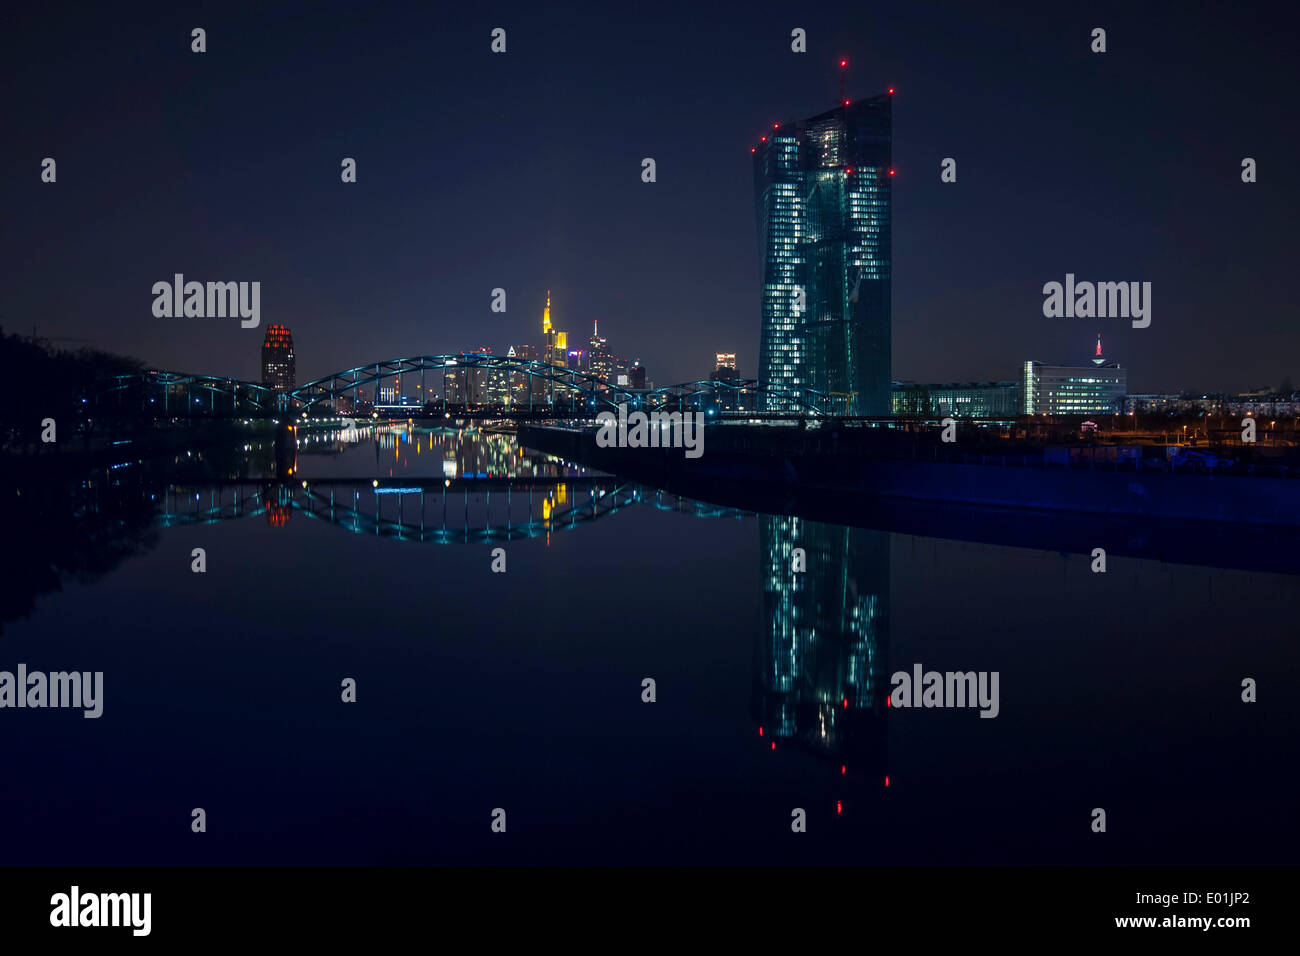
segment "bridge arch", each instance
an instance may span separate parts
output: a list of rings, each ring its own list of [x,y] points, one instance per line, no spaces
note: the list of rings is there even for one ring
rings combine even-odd
[[[151,371],[117,376],[100,384],[86,398],[90,412],[161,417],[271,417],[293,412],[343,415],[372,410],[404,415],[438,412],[454,415],[470,413],[511,416],[591,418],[624,404],[631,409],[702,412],[711,417],[816,417],[845,414],[847,396],[749,379],[701,380],[640,391],[618,385],[591,373],[525,358],[484,353],[460,353],[399,358],[362,365],[309,381],[288,392],[232,378],[165,371]],[[403,377],[419,376],[419,382],[402,388]]]
[[[483,353],[462,353],[443,355],[423,355],[377,362],[338,372],[303,384],[291,393],[296,405],[304,411],[323,406],[340,415],[368,404],[375,408],[439,408],[450,412],[476,406],[501,406],[503,410],[553,410],[588,415],[623,404],[642,406],[642,395],[589,373],[534,360]],[[418,393],[402,403],[399,385],[402,376],[419,376],[420,382],[409,389]],[[394,382],[392,395],[383,395],[386,380]]]
[[[104,380],[82,398],[90,413],[103,415],[124,414],[152,417],[265,417],[288,412],[292,403],[289,395],[269,387],[232,378],[154,370],[120,375]]]

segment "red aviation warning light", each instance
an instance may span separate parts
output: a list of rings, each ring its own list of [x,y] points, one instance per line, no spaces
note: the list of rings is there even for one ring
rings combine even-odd
[[[895,92],[895,88],[891,87],[887,90],[889,95],[893,95]]]
[[[840,68],[843,69],[847,67],[847,59],[842,58],[840,62]]]

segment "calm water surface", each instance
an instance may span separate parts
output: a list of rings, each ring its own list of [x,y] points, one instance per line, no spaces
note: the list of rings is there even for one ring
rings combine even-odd
[[[95,721],[64,710],[0,710],[0,864],[309,863],[828,863],[833,864],[1294,863],[1297,849],[1297,578],[1127,558],[1094,575],[1085,557],[737,512],[636,487],[519,448],[510,436],[415,429],[301,443],[288,485],[258,481],[274,460],[264,440],[151,468],[102,470],[57,495],[28,487],[33,520],[13,543],[20,554],[7,589],[0,669],[104,671],[104,715]],[[975,709],[886,709],[890,673],[928,669],[999,671],[1000,715],[982,720]],[[1242,678],[1258,680],[1259,703],[1241,703]],[[1089,831],[1092,808],[1107,809],[1107,833]],[[190,832],[192,808],[207,810],[207,833]],[[507,834],[490,832],[492,809],[507,810]],[[791,833],[792,809],[807,811],[807,833]],[[343,678],[357,681],[357,703],[340,701]],[[192,549],[206,550],[207,573],[191,572]],[[792,549],[805,549],[807,572],[791,572]],[[657,702],[642,703],[642,679],[655,680]],[[491,571],[495,547],[506,549],[507,572]]]

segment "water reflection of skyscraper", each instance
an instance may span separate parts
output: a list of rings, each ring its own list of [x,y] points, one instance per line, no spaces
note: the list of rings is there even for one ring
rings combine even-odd
[[[765,629],[758,642],[752,710],[764,738],[796,742],[801,749],[845,766],[846,772],[883,774],[886,754],[885,711],[888,689],[886,669],[890,577],[889,533],[807,521],[796,517],[762,516],[760,522],[760,567]],[[796,571],[795,549],[803,548],[806,570]]]
[[[283,527],[288,524],[292,514],[292,495],[288,487],[281,483],[267,484],[263,492],[263,504],[265,508],[267,523],[272,527]]]

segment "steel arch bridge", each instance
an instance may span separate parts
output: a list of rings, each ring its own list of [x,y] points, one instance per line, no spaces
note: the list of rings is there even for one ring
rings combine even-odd
[[[267,417],[288,412],[292,406],[291,396],[269,387],[236,379],[165,371],[150,371],[116,376],[102,383],[99,388],[82,399],[93,413],[141,413],[153,417]]]
[[[420,374],[418,389],[423,400],[413,406],[430,405],[446,409],[488,404],[492,393],[504,390],[511,398],[502,412],[564,411],[577,416],[592,416],[620,405],[647,410],[697,410],[725,416],[731,414],[763,415],[777,410],[788,415],[813,416],[843,414],[848,405],[847,396],[749,379],[702,380],[636,391],[589,373],[532,360],[481,353],[463,353],[452,355],[431,355],[389,360],[338,372],[302,385],[291,393],[297,407],[305,411],[323,405],[340,414],[340,398],[356,406],[364,389],[377,398],[385,380],[399,381],[402,375]]]
[[[641,394],[589,373],[532,360],[481,353],[464,353],[452,355],[424,355],[377,362],[325,376],[298,387],[291,394],[297,408],[306,411],[323,404],[337,414],[346,410],[339,407],[341,398],[354,407],[362,403],[362,392],[373,387],[371,402],[376,408],[390,407],[379,399],[385,381],[392,381],[395,394],[402,376],[420,376],[418,407],[431,405],[445,409],[491,404],[490,397],[504,393],[508,400],[497,404],[520,411],[557,410],[586,415],[623,404],[641,406]]]
[[[620,405],[647,411],[699,411],[714,417],[818,417],[845,414],[849,396],[752,380],[703,380],[636,391],[587,372],[529,359],[483,353],[462,353],[390,359],[340,371],[308,382],[288,392],[237,379],[163,371],[115,376],[87,398],[93,410],[170,417],[261,417],[328,412],[335,415],[354,414],[364,409],[407,417],[427,416],[431,411],[453,416],[594,418],[601,411],[615,411]],[[402,376],[420,378],[405,390],[415,392],[415,401],[400,403]]]

